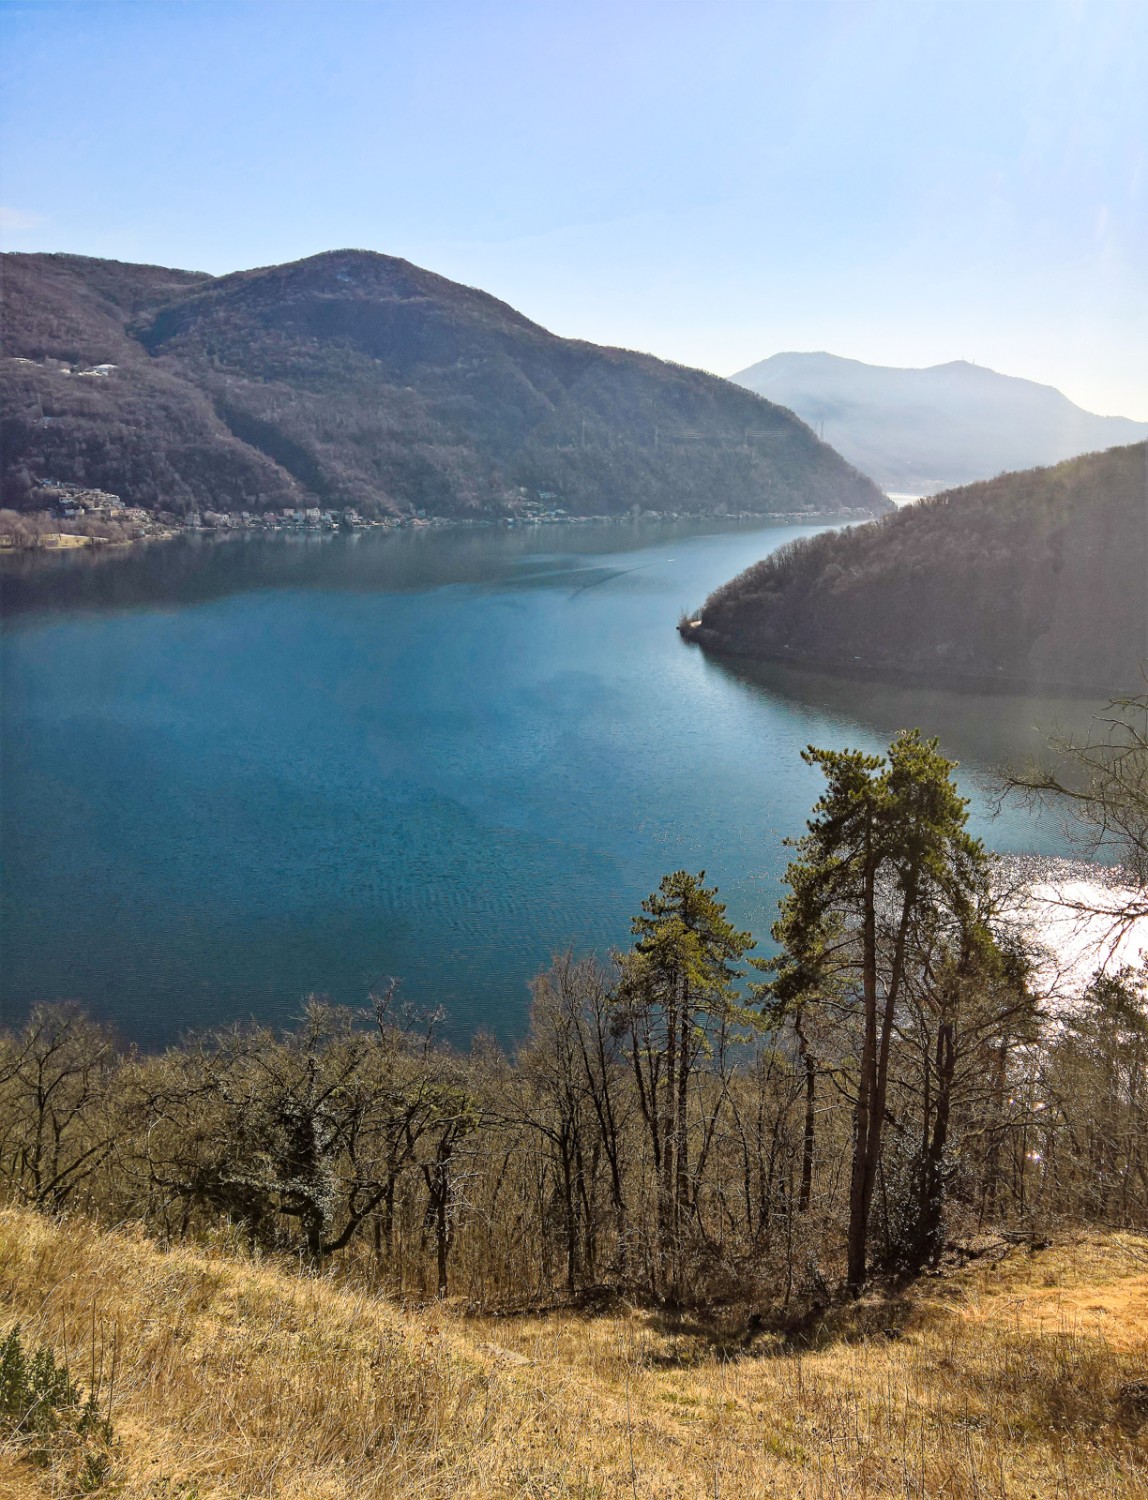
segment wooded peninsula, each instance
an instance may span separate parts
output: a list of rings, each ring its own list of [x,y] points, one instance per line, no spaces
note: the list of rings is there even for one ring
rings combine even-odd
[[[1027,690],[1060,686],[1093,694],[1118,693],[1139,682],[1148,637],[1148,446],[1142,442],[945,492],[868,523],[785,545],[714,592],[700,611],[681,622],[683,636],[715,651],[842,669],[902,675],[950,686],[994,684]]]

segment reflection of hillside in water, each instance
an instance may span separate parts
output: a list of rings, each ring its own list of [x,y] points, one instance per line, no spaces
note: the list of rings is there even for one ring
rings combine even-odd
[[[429,527],[393,531],[194,534],[144,546],[17,553],[0,557],[0,614],[8,618],[42,610],[103,612],[203,603],[241,593],[280,589],[318,589],[355,592],[407,592],[452,585],[493,586],[568,582],[575,588],[592,581],[580,576],[586,555],[624,553],[702,534],[761,532],[770,518],[757,517],[743,522],[630,520],[572,525]]]
[[[1102,704],[1099,700],[1032,694],[963,691],[835,674],[751,659],[707,656],[707,667],[751,694],[764,694],[838,721],[846,740],[850,724],[858,724],[887,741],[900,729],[918,727],[925,735],[938,737],[944,754],[962,763],[973,777],[987,787],[1000,767],[1038,757],[1047,758],[1049,734],[1082,736]]]

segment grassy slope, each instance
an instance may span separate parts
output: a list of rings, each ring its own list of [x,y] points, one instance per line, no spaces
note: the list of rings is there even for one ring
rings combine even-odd
[[[59,1227],[25,1212],[0,1213],[0,1329],[19,1318],[27,1335],[69,1351],[74,1372],[84,1374],[94,1345],[108,1370],[116,1357],[114,1492],[126,1497],[487,1497],[809,1497],[995,1497],[1148,1497],[1148,1437],[1121,1406],[1119,1388],[1148,1372],[1148,1241],[1129,1235],[1080,1236],[1033,1255],[1026,1248],[925,1283],[903,1303],[861,1306],[837,1335],[873,1327],[870,1336],[824,1338],[819,1348],[786,1353],[766,1336],[722,1347],[713,1330],[663,1322],[646,1312],[483,1321],[440,1309],[406,1311],[358,1291],[217,1251],[181,1246],[165,1253],[135,1233],[105,1233],[79,1220]],[[31,1468],[0,1446],[0,1491],[14,1496],[60,1494],[59,1479]]]

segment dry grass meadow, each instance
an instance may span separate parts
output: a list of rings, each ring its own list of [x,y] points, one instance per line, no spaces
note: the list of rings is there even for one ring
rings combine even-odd
[[[19,1434],[0,1445],[0,1494],[13,1499],[92,1492],[140,1500],[217,1500],[253,1496],[322,1500],[506,1497],[755,1500],[932,1500],[1148,1499],[1148,1239],[1126,1234],[1070,1235],[1040,1251],[999,1245],[958,1270],[925,1279],[905,1298],[864,1301],[811,1330],[801,1346],[738,1322],[674,1320],[646,1309],[479,1319],[449,1307],[404,1309],[328,1278],[316,1279],[223,1246],[162,1249],[135,1232],[108,1233],[80,1219],[59,1223],[15,1209],[0,1214],[0,1335],[18,1322],[27,1341],[50,1344],[110,1413],[114,1430],[105,1476],[95,1486],[72,1449],[37,1467]]]

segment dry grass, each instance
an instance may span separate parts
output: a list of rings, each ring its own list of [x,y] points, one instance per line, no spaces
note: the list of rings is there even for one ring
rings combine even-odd
[[[1148,1441],[1130,1385],[1148,1377],[1148,1240],[1120,1235],[1082,1237],[926,1281],[911,1299],[855,1306],[798,1352],[771,1336],[665,1320],[640,1312],[472,1320],[444,1311],[407,1312],[339,1285],[218,1250],[179,1247],[166,1253],[133,1233],[106,1234],[79,1220],[58,1226],[23,1212],[0,1213],[0,1329],[19,1318],[28,1334],[68,1352],[75,1375],[102,1359],[118,1439],[109,1491],[133,1500],[265,1496],[344,1500],[431,1497],[713,1497],[717,1500],[870,1500],[1148,1497]],[[65,1494],[65,1475],[39,1474],[0,1449],[0,1494]]]
[[[48,550],[71,549],[90,546],[92,542],[91,537],[67,533],[50,533],[42,533],[37,539],[39,546]],[[0,550],[20,550],[17,545],[10,536],[0,536]]]

